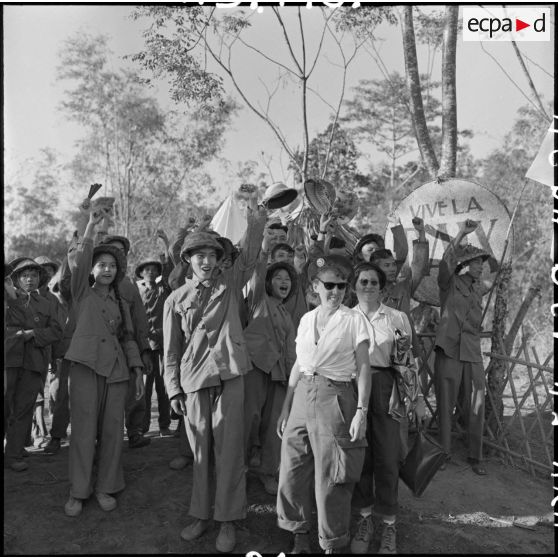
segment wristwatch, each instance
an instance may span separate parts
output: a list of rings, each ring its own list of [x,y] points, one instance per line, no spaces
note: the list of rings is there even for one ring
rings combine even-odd
[[[367,407],[357,407],[357,410],[361,410],[363,413],[367,413],[368,409]]]

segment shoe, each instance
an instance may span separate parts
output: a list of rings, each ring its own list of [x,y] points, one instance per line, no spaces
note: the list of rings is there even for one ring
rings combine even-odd
[[[338,548],[328,548],[330,549],[326,549],[324,552],[325,555],[338,555],[343,554],[342,550]]]
[[[471,468],[474,473],[478,475],[483,476],[487,475],[487,471],[486,470],[481,464],[479,460],[472,458],[468,458],[468,462],[471,464]]]
[[[143,427],[142,430],[142,434],[145,434],[149,432],[149,426],[145,427]]]
[[[265,475],[263,474],[258,476],[263,485],[266,492],[271,495],[277,495],[278,489],[278,482],[274,476],[270,475]]]
[[[29,466],[27,463],[22,460],[15,460],[10,463],[10,467],[13,471],[18,472],[22,472],[27,470]]]
[[[372,515],[365,516],[367,517],[361,516],[357,525],[357,529],[355,534],[351,541],[351,554],[367,554],[369,546],[373,536],[373,526]]]
[[[196,519],[182,530],[180,535],[182,539],[187,541],[191,541],[199,537],[207,530],[210,521],[206,520]]]
[[[70,496],[64,507],[64,511],[67,516],[72,517],[76,517],[80,515],[82,511],[82,500]]]
[[[160,428],[160,436],[163,437],[171,437],[174,435],[172,431],[167,427],[165,428]]]
[[[452,460],[450,455],[448,455],[443,463],[439,468],[440,471],[442,471],[446,470],[448,464],[451,463]]]
[[[296,555],[307,554],[311,554],[309,533],[294,533],[294,543],[292,548],[290,554]]]
[[[117,506],[117,500],[113,497],[105,493],[95,492],[96,498],[100,506],[103,511],[108,512],[114,510]]]
[[[261,448],[257,446],[253,446],[250,451],[249,462],[249,464],[248,462],[250,468],[257,468],[261,466]]]
[[[395,523],[390,524],[383,522],[383,526],[382,531],[380,547],[377,554],[396,554],[396,530]]]
[[[144,437],[142,434],[136,434],[129,438],[129,448],[132,449],[136,449],[144,447],[150,444],[152,439]]]
[[[61,447],[61,440],[58,438],[51,438],[51,439],[45,447],[43,451],[44,453],[53,455],[58,453]]]
[[[236,544],[236,530],[235,526],[233,522],[222,522],[219,533],[216,540],[216,548],[220,553],[230,554],[234,548]]]
[[[192,459],[188,457],[184,456],[178,456],[174,458],[169,462],[169,467],[174,470],[180,470],[186,468],[191,462],[192,464]]]

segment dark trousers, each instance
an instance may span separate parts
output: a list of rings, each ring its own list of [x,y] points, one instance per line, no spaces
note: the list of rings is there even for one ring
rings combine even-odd
[[[7,385],[4,400],[4,416],[5,420],[4,427],[6,438],[5,454],[8,459],[21,459],[32,424],[34,409],[37,396],[43,385],[41,373],[18,367],[6,367],[6,374]]]
[[[57,367],[54,379],[50,382],[49,401],[49,405],[52,415],[51,438],[65,438],[70,420],[68,381],[70,362],[64,359],[57,360]]]
[[[434,369],[434,381],[437,405],[441,444],[447,453],[451,454],[451,435],[452,417],[457,401],[461,383],[462,389],[463,417],[468,435],[468,453],[470,458],[482,460],[482,440],[484,424],[485,376],[482,362],[477,363],[460,361],[448,357],[441,348],[437,348]]]
[[[389,402],[394,380],[393,372],[389,369],[377,369],[373,367],[372,384],[367,422],[367,439],[369,445],[366,452],[362,475],[354,490],[352,504],[353,508],[361,509],[373,505],[376,512],[383,515],[396,515],[398,508],[398,485],[401,450],[400,423],[389,415]]]
[[[257,472],[268,475],[278,475],[281,449],[281,440],[276,432],[278,418],[279,418],[286,393],[286,388],[281,381],[273,381],[270,374],[266,374],[258,368],[253,368],[244,378],[245,393],[244,398],[245,428],[245,439],[247,455],[251,447],[256,446],[261,448],[261,465]]]
[[[153,366],[153,372],[145,378],[145,401],[146,405],[143,424],[143,430],[149,429],[151,417],[151,403],[154,383],[157,396],[158,412],[158,423],[160,429],[168,428],[171,422],[170,415],[170,403],[166,392],[163,375],[163,355],[161,350],[151,351],[151,355]]]
[[[135,377],[133,374],[128,384],[128,390],[126,399],[125,412],[126,418],[125,423],[127,434],[129,439],[134,436],[141,435],[144,423],[144,419],[146,410],[146,399],[143,397],[138,400],[136,398],[136,390]]]

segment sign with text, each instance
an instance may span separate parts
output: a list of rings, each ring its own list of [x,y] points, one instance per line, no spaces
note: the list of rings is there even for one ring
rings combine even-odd
[[[525,7],[518,7],[511,5],[503,6],[488,5],[481,7],[463,7],[463,41],[550,41],[552,23],[550,17],[550,7],[535,6]]]
[[[425,224],[426,235],[430,245],[430,275],[424,278],[415,293],[414,299],[439,306],[437,276],[439,263],[450,240],[456,236],[462,224],[468,219],[479,221],[479,227],[472,233],[466,237],[466,242],[483,249],[492,254],[498,263],[501,259],[511,217],[504,203],[488,189],[472,181],[460,179],[452,179],[439,183],[434,181],[423,185],[415,190],[401,202],[395,210],[406,232],[409,249],[408,263],[412,261],[413,241],[418,237],[411,220],[415,217],[421,217]],[[513,252],[513,231],[510,231],[509,240],[505,261],[509,260]],[[393,245],[393,237],[389,224],[385,236],[386,247],[392,249]],[[485,265],[483,275],[484,279],[493,280],[495,270]]]

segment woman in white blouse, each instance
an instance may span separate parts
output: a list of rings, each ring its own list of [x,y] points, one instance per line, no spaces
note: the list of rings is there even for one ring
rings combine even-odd
[[[350,536],[351,499],[355,481],[359,480],[364,460],[367,403],[369,398],[371,381],[368,357],[368,334],[364,317],[341,304],[348,285],[344,271],[320,259],[312,287],[320,298],[321,305],[301,318],[296,341],[297,360],[291,372],[287,393],[278,425],[278,434],[282,437],[281,458],[277,505],[278,525],[294,534],[293,554],[310,553],[309,530],[312,519],[312,497],[315,490],[320,545],[329,555],[349,544]],[[357,391],[350,380],[357,375]]]
[[[389,414],[390,402],[396,372],[391,367],[391,356],[394,350],[397,330],[410,341],[412,332],[408,318],[405,313],[389,307],[381,303],[383,289],[386,283],[386,276],[380,268],[372,263],[365,262],[355,267],[354,286],[358,300],[358,304],[355,309],[365,320],[370,338],[369,358],[372,374],[372,387],[370,401],[364,404],[369,407],[367,436],[368,448],[361,479],[354,489],[353,507],[361,511],[356,533],[351,542],[351,551],[355,554],[367,554],[373,532],[372,515],[372,504],[376,513],[382,516],[382,533],[379,554],[396,554],[396,537],[395,522],[398,505],[398,483],[401,452],[400,423]],[[417,415],[422,411],[416,409]]]

